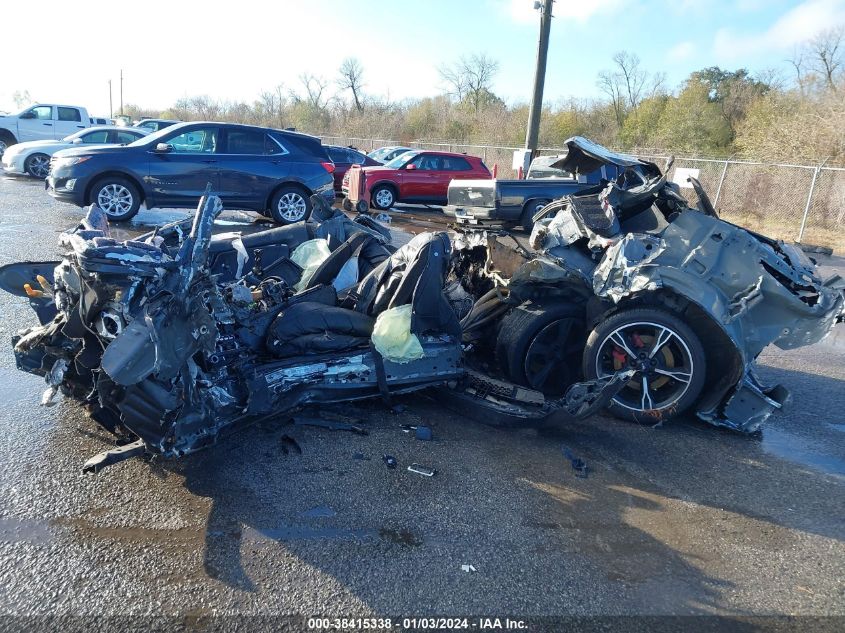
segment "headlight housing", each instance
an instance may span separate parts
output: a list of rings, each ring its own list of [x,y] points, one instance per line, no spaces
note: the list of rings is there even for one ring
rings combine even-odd
[[[90,160],[91,156],[74,156],[70,157],[60,157],[54,158],[55,163],[51,166],[55,168],[67,167],[81,163]]]

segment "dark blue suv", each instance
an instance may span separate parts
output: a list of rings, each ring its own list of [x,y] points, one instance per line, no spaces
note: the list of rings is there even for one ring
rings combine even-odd
[[[59,200],[82,206],[96,202],[113,222],[127,220],[137,213],[142,202],[149,207],[194,207],[209,183],[227,208],[255,210],[285,225],[306,218],[311,206],[309,195],[323,195],[329,203],[334,203],[333,172],[334,166],[318,138],[294,132],[227,123],[193,122],[173,125],[125,146],[69,149],[54,154],[46,186],[50,195]]]

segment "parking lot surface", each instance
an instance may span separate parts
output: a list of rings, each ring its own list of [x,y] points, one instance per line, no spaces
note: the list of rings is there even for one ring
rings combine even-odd
[[[405,409],[397,414],[376,401],[343,409],[370,429],[367,436],[274,422],[254,426],[208,450],[177,461],[128,461],[94,476],[81,474],[83,461],[109,446],[109,439],[76,404],[64,399],[51,409],[39,406],[44,381],[16,370],[8,338],[35,319],[25,301],[2,292],[0,302],[0,610],[6,614],[169,614],[194,617],[228,613],[363,616],[479,615],[522,616],[646,614],[724,614],[734,616],[785,614],[845,615],[845,326],[816,346],[787,352],[772,348],[761,355],[761,377],[788,385],[795,397],[789,411],[773,416],[758,437],[743,437],[685,417],[653,428],[600,416],[565,427],[498,429],[468,420],[439,407],[434,393],[400,399]],[[0,177],[0,263],[57,258],[56,235],[79,221],[81,210],[49,199],[40,182]],[[419,230],[446,226],[437,211],[421,209],[393,218],[398,241]],[[129,237],[189,211],[142,211],[122,232]],[[219,230],[255,230],[257,215],[227,211]],[[430,425],[435,440],[419,441],[401,425]],[[564,451],[588,462],[588,477],[577,477]],[[437,470],[430,479],[405,470],[413,461]],[[399,468],[386,468],[383,455],[395,456]]]

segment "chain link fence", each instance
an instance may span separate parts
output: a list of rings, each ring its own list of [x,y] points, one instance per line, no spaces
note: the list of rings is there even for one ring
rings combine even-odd
[[[774,238],[832,249],[838,255],[845,255],[845,168],[820,165],[771,164],[750,161],[691,158],[676,158],[668,177],[673,179],[678,168],[698,169],[698,178],[709,195],[722,218]],[[498,178],[515,178],[517,174],[512,167],[514,147],[416,141],[407,145],[414,148],[464,153],[481,157],[491,170],[495,167]],[[367,152],[387,145],[404,145],[396,140],[322,136],[324,144],[351,146]],[[663,166],[669,156],[640,154],[641,158]],[[551,155],[565,153],[562,149],[542,148],[540,154]],[[693,202],[695,197],[691,189],[681,189]]]

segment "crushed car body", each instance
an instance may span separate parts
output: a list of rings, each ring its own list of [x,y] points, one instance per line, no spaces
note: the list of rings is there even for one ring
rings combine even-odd
[[[568,312],[572,347],[580,340],[583,378],[604,376],[625,367],[636,370],[630,384],[612,399],[610,411],[633,420],[665,419],[693,406],[698,418],[742,432],[753,432],[790,398],[784,386],[764,386],[754,370],[755,359],[769,343],[785,349],[818,343],[843,316],[843,281],[837,275],[822,281],[817,266],[798,247],[770,239],[719,219],[698,181],[692,183],[700,201],[692,208],[654,164],[611,152],[580,137],[567,141],[569,153],[556,165],[573,173],[593,171],[603,163],[629,166],[616,180],[548,204],[536,217],[530,243],[537,253],[513,259],[513,250],[503,245],[510,240],[493,234],[467,234],[462,243],[467,254],[481,243],[486,245],[486,270],[510,287],[510,303],[544,310],[549,305],[580,306]],[[542,389],[541,378],[507,360],[504,369],[511,379]],[[509,260],[503,265],[501,253],[512,250]]]
[[[222,206],[217,196],[205,195],[192,222],[173,223],[131,241],[114,240],[102,212],[93,205],[80,227],[59,237],[66,256],[48,273],[51,263],[21,263],[0,268],[0,287],[29,298],[41,324],[21,331],[12,339],[18,368],[45,377],[48,387],[43,402],[48,405],[59,391],[84,403],[94,420],[121,439],[122,445],[95,456],[84,466],[89,472],[143,453],[177,457],[201,449],[246,423],[283,417],[301,405],[383,397],[438,386],[449,392],[452,405],[518,418],[584,417],[600,409],[629,378],[628,370],[577,385],[553,398],[471,369],[455,299],[445,289],[452,265],[452,245],[447,233],[423,233],[396,250],[389,243],[389,231],[367,215],[352,219],[316,199],[310,220],[245,236],[237,234],[211,235]]]
[[[771,343],[787,349],[819,342],[843,316],[843,280],[821,278],[817,266],[796,247],[761,236],[718,218],[699,182],[690,180],[699,200],[692,207],[655,164],[612,152],[576,136],[559,165],[574,175],[609,162],[622,168],[615,179],[549,203],[535,214],[529,248],[509,233],[473,230],[421,233],[396,250],[387,228],[365,214],[351,219],[315,196],[309,220],[252,234],[211,234],[221,201],[207,192],[193,219],[167,225],[130,241],[114,240],[103,212],[92,206],[80,227],[59,236],[65,255],[59,262],[27,262],[0,267],[0,287],[28,299],[40,322],[12,338],[17,367],[46,379],[45,405],[60,392],[84,403],[95,421],[121,439],[122,445],[90,459],[84,469],[93,471],[141,453],[177,457],[208,446],[243,424],[286,417],[301,406],[390,396],[438,387],[444,404],[487,422],[503,420],[580,419],[604,408],[618,417],[654,424],[689,410],[712,424],[750,434],[790,399],[785,387],[765,385],[755,371],[755,358]]]

